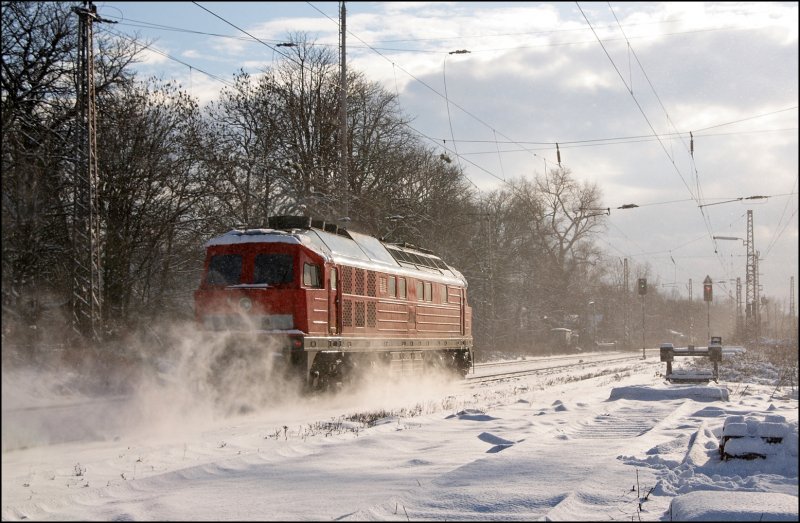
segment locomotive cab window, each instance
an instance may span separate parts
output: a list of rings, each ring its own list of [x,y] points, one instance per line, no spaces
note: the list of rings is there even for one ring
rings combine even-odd
[[[211,258],[206,279],[206,283],[210,285],[235,285],[240,283],[242,268],[242,256],[237,254],[225,254],[223,255],[216,255]]]
[[[321,272],[319,266],[307,263],[304,263],[303,280],[303,285],[307,287],[316,288],[322,288],[321,279]]]
[[[290,283],[294,280],[293,271],[293,256],[286,254],[258,254],[255,259],[253,284],[263,284],[274,285]]]

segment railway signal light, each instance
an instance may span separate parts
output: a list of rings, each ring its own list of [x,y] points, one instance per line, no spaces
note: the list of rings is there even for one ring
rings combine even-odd
[[[646,295],[647,291],[647,282],[646,278],[639,278],[638,281],[638,294],[641,295]]]
[[[704,301],[709,302],[713,301],[712,298],[712,281],[710,277],[706,276],[703,283],[703,295]]]

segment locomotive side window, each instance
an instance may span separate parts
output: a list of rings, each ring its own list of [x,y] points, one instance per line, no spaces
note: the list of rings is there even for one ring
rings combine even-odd
[[[307,287],[316,288],[322,288],[319,266],[307,263],[304,264],[303,281],[303,285]]]
[[[427,301],[432,301],[432,284],[429,282],[425,282],[424,285],[424,300]]]
[[[212,257],[209,263],[209,268],[206,277],[206,283],[212,285],[234,285],[240,283],[242,268],[242,256],[237,254],[226,254],[224,255],[216,255]]]
[[[448,288],[445,284],[438,287],[440,287],[440,300],[442,304],[448,303]]]
[[[400,298],[405,299],[406,297],[406,279],[401,277],[399,278],[398,279],[398,292],[397,296]]]
[[[423,296],[423,282],[421,281],[417,281],[416,284],[416,288],[417,300],[419,301],[423,301],[424,297]]]
[[[388,279],[388,295],[391,297],[395,297],[397,288],[396,287],[396,277],[394,276],[389,276]]]
[[[333,267],[330,272],[330,287],[333,291],[337,289],[337,270]]]
[[[290,283],[294,280],[293,273],[293,256],[286,254],[258,254],[255,259],[254,277],[253,284],[266,284],[273,285],[286,283]]]

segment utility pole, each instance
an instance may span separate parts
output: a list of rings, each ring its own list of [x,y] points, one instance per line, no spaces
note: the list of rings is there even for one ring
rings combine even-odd
[[[789,336],[796,350],[797,347],[798,337],[798,322],[795,317],[796,312],[795,307],[794,280],[793,275],[790,279],[789,309],[789,317],[792,327]]]
[[[343,208],[343,217],[349,217],[349,192],[348,161],[347,118],[347,88],[346,65],[346,10],[345,3],[343,0],[340,4],[340,116],[340,173],[343,192],[342,206]]]
[[[758,316],[759,308],[758,300],[757,267],[757,254],[754,247],[753,228],[753,214],[752,210],[747,210],[747,227],[746,244],[747,248],[746,271],[745,317],[745,327],[746,335],[749,340],[758,340],[758,324],[759,320]]]
[[[713,299],[713,295],[712,282],[711,277],[707,275],[703,282],[704,292],[704,300],[707,304],[707,340],[710,340],[710,304]]]
[[[760,294],[759,271],[759,265],[760,251],[756,251],[754,258],[754,279],[755,283],[754,288],[754,305],[755,323],[756,345],[760,344],[761,332],[761,301]]]
[[[693,295],[692,284],[692,279],[690,278],[688,283],[689,299],[689,311],[690,315],[689,330],[689,344],[694,344],[693,329],[694,314],[692,308]]]
[[[642,341],[643,359],[646,359],[646,353],[645,346],[646,348],[645,339],[645,297],[646,296],[642,295],[642,304],[641,308],[642,316]]]
[[[741,335],[743,329],[742,306],[742,291],[741,278],[737,276],[736,281],[736,301],[735,324],[735,330],[737,338]]]
[[[629,319],[629,275],[628,258],[623,258],[623,298],[624,302],[623,307],[623,336],[624,346],[626,350],[630,346]]]
[[[646,357],[645,344],[645,299],[647,291],[647,282],[646,278],[638,278],[638,293],[641,298],[642,328],[642,343],[643,359],[647,358]]]
[[[75,160],[72,183],[73,187],[72,231],[73,252],[72,313],[72,327],[76,334],[98,343],[101,338],[102,310],[102,247],[98,195],[99,185],[96,146],[96,126],[93,41],[93,22],[110,22],[99,17],[92,2],[84,0],[83,7],[71,8],[79,17],[77,71]]]

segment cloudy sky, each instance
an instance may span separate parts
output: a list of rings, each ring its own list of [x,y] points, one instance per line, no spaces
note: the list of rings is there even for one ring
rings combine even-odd
[[[399,95],[401,106],[424,141],[457,158],[471,182],[483,190],[506,187],[510,180],[533,177],[562,163],[577,179],[599,184],[608,231],[598,242],[609,255],[649,269],[648,281],[686,297],[692,280],[693,299],[702,299],[702,281],[708,274],[714,282],[715,302],[735,295],[735,278],[741,278],[743,301],[746,297],[747,210],[752,210],[754,245],[759,254],[760,292],[788,308],[791,276],[798,276],[798,3],[761,3],[613,3],[347,2],[347,65]],[[318,44],[338,49],[338,2],[97,2],[99,14],[117,24],[101,24],[101,29],[154,42],[139,71],[177,79],[201,101],[210,101],[240,68],[254,74],[279,58],[289,34],[303,32]],[[714,235],[743,240],[714,240]]]

